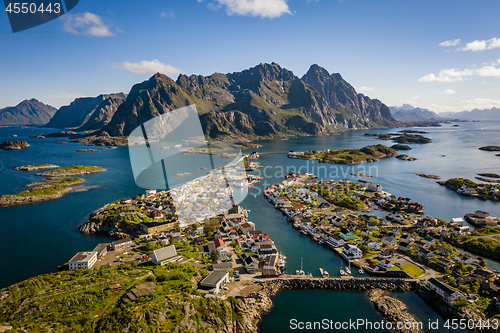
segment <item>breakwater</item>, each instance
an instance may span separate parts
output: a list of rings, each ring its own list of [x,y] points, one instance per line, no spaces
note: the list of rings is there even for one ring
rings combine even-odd
[[[284,276],[279,278],[266,280],[269,286],[270,297],[272,296],[281,290],[286,289],[322,289],[345,290],[362,290],[380,289],[390,291],[396,291],[401,292],[413,290],[417,288],[418,284],[417,280],[389,278],[324,278],[302,277]]]

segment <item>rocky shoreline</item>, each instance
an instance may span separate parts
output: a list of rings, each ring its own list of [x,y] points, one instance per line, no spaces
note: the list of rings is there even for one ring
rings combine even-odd
[[[23,141],[4,141],[4,142],[0,144],[0,149],[7,150],[20,150],[20,149],[29,147],[32,146],[27,143],[29,142]]]
[[[13,168],[14,170],[25,171],[34,171],[44,169],[52,169],[59,168],[59,166],[58,165],[48,164],[40,164],[38,165],[29,165],[21,166]]]
[[[70,192],[74,189],[70,187],[62,187],[57,190],[57,193],[53,194],[32,196],[13,196],[5,195],[0,198],[0,207],[5,208],[19,205],[30,204],[47,201],[57,199]]]
[[[481,316],[477,313],[472,311],[468,308],[461,308],[459,309],[445,302],[441,297],[437,297],[437,294],[428,290],[424,288],[420,288],[417,292],[417,295],[429,306],[444,317],[448,318],[453,317],[451,318],[463,319],[467,322],[472,319],[476,324],[480,322],[485,323],[486,318]],[[500,329],[489,328],[483,327],[475,327],[473,332],[484,333],[499,333]]]
[[[418,320],[412,315],[406,311],[407,307],[403,302],[392,297],[386,296],[383,295],[384,291],[380,289],[373,289],[368,292],[368,297],[375,307],[384,317],[387,321],[392,323],[394,331],[402,333],[415,333],[423,331],[418,328]],[[403,328],[398,327],[398,323],[409,323],[412,328],[401,327]]]
[[[422,174],[416,174],[416,175],[424,178],[435,179],[437,180],[442,179],[440,177],[436,175]]]
[[[418,159],[416,158],[414,158],[410,156],[405,154],[401,154],[401,155],[396,156],[396,159],[407,161],[414,161]]]

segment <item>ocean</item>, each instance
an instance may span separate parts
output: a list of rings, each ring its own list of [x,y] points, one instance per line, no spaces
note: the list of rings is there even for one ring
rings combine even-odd
[[[250,189],[246,198],[240,205],[250,210],[249,219],[274,240],[279,250],[287,256],[287,271],[292,272],[300,268],[302,258],[304,271],[319,277],[319,267],[327,270],[331,276],[338,276],[341,263],[340,258],[328,248],[319,245],[310,238],[300,234],[285,220],[284,216],[263,198],[262,189],[283,179],[284,172],[297,170],[315,173],[321,179],[336,179],[348,178],[354,181],[359,177],[350,176],[351,172],[368,173],[376,176],[369,181],[380,183],[384,190],[398,196],[408,197],[424,205],[427,215],[447,220],[481,209],[500,217],[500,202],[485,201],[460,196],[433,180],[419,177],[417,173],[438,175],[444,180],[457,177],[473,179],[479,173],[492,172],[499,173],[500,158],[495,153],[477,150],[480,146],[500,144],[500,122],[470,122],[460,123],[458,128],[446,123],[442,127],[412,128],[429,132],[426,136],[433,140],[431,144],[410,144],[412,150],[401,152],[419,159],[415,161],[404,161],[393,158],[383,159],[378,162],[361,164],[356,166],[322,164],[304,160],[290,159],[284,154],[261,155],[257,162],[266,168],[251,172],[266,177]],[[0,258],[0,288],[52,270],[69,260],[76,252],[93,249],[97,243],[111,241],[110,237],[99,235],[84,235],[79,233],[78,226],[86,221],[90,213],[111,201],[145,192],[135,184],[130,164],[128,151],[126,147],[110,150],[97,150],[93,152],[75,152],[86,146],[78,143],[57,144],[62,138],[35,139],[28,136],[38,134],[48,134],[56,129],[10,127],[0,127],[0,140],[26,140],[33,146],[17,151],[0,151],[0,195],[15,193],[24,189],[23,185],[42,179],[33,172],[13,171],[14,167],[29,164],[51,163],[63,166],[78,164],[106,167],[107,172],[82,176],[88,181],[87,185],[100,186],[87,192],[71,193],[53,201],[0,209],[0,225],[3,254]],[[368,304],[365,293],[332,291],[282,291],[272,300],[277,304],[261,324],[261,332],[287,331],[289,319],[310,314],[313,318],[355,318],[361,310],[371,320],[381,319],[380,315]],[[351,131],[332,136],[318,137],[302,137],[286,140],[261,140],[256,142],[264,147],[257,149],[245,149],[244,154],[256,150],[260,153],[298,151],[322,149],[358,148],[373,144],[393,145],[391,141],[383,141],[361,135],[365,133],[392,133],[401,129],[375,129]],[[441,318],[411,292],[398,295],[408,301],[410,309],[422,321]],[[500,271],[500,263],[488,260],[488,265]],[[8,138],[15,133],[18,138]]]

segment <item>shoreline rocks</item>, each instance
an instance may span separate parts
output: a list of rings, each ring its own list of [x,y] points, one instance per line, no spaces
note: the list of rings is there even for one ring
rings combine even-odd
[[[414,158],[410,156],[405,154],[401,154],[401,155],[396,156],[396,159],[407,161],[414,161],[418,159],[416,158]]]
[[[373,289],[368,292],[368,296],[370,300],[374,305],[377,310],[382,314],[387,321],[393,323],[393,330],[397,332],[404,333],[415,333],[423,331],[417,328],[419,326],[410,328],[402,327],[404,328],[399,328],[397,324],[400,323],[418,323],[418,320],[412,315],[406,311],[407,307],[404,303],[399,300],[395,298],[383,295],[384,291],[380,289]]]
[[[0,144],[0,149],[7,150],[20,150],[20,149],[29,147],[32,145],[30,145],[25,141],[4,141],[4,142]]]
[[[500,151],[500,146],[485,146],[478,148],[479,150],[486,151]]]
[[[435,179],[437,180],[442,179],[440,177],[436,175],[422,174],[416,174],[416,175],[424,178]]]
[[[59,168],[59,166],[58,165],[48,164],[40,164],[38,165],[29,165],[21,166],[13,168],[14,170],[25,171],[34,171],[44,169],[52,169]]]
[[[100,167],[94,166],[73,165],[71,166],[65,167],[40,173],[34,175],[45,177],[62,177],[82,175],[104,172],[108,170]]]

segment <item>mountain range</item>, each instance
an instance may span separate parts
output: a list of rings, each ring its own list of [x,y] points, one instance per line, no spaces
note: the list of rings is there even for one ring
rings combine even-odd
[[[127,136],[138,126],[146,121],[171,110],[194,104],[196,105],[205,134],[212,138],[229,138],[234,139],[266,137],[270,138],[292,135],[316,135],[333,133],[349,129],[358,129],[382,127],[396,127],[402,124],[392,117],[389,107],[379,101],[359,93],[337,73],[331,74],[325,69],[313,64],[302,78],[295,76],[293,72],[275,63],[258,65],[252,68],[228,74],[215,73],[209,76],[195,75],[179,75],[175,81],[165,75],[157,73],[145,81],[133,86],[128,95],[122,93],[93,97],[77,98],[69,105],[61,107],[45,127],[71,129],[81,131],[94,131],[93,136]]]
[[[473,120],[484,119],[500,119],[500,108],[492,108],[490,109],[475,109],[471,111],[464,111],[455,113],[451,112],[440,113],[439,115],[442,117],[457,119]]]
[[[403,104],[401,107],[393,106],[390,107],[391,112],[395,119],[401,122],[406,123],[417,123],[435,121],[439,121],[443,119],[436,113],[425,108],[414,107],[408,104]]]
[[[112,136],[125,136],[142,123],[168,111],[192,104],[197,106],[201,122],[207,136],[214,138],[225,137],[235,138],[248,137],[275,137],[285,135],[325,134],[347,129],[396,126],[400,124],[392,117],[388,107],[381,102],[360,94],[338,74],[330,74],[324,69],[316,65],[311,66],[308,72],[300,79],[291,72],[275,63],[259,65],[243,71],[227,74],[215,73],[209,76],[181,75],[175,81],[164,75],[157,73],[148,80],[133,86],[125,101],[118,108],[111,120],[97,135],[105,132]]]
[[[36,99],[28,99],[30,100],[25,100],[13,107],[7,107],[0,110],[0,124],[46,124],[51,118],[56,113],[57,109],[49,105],[44,104]]]

